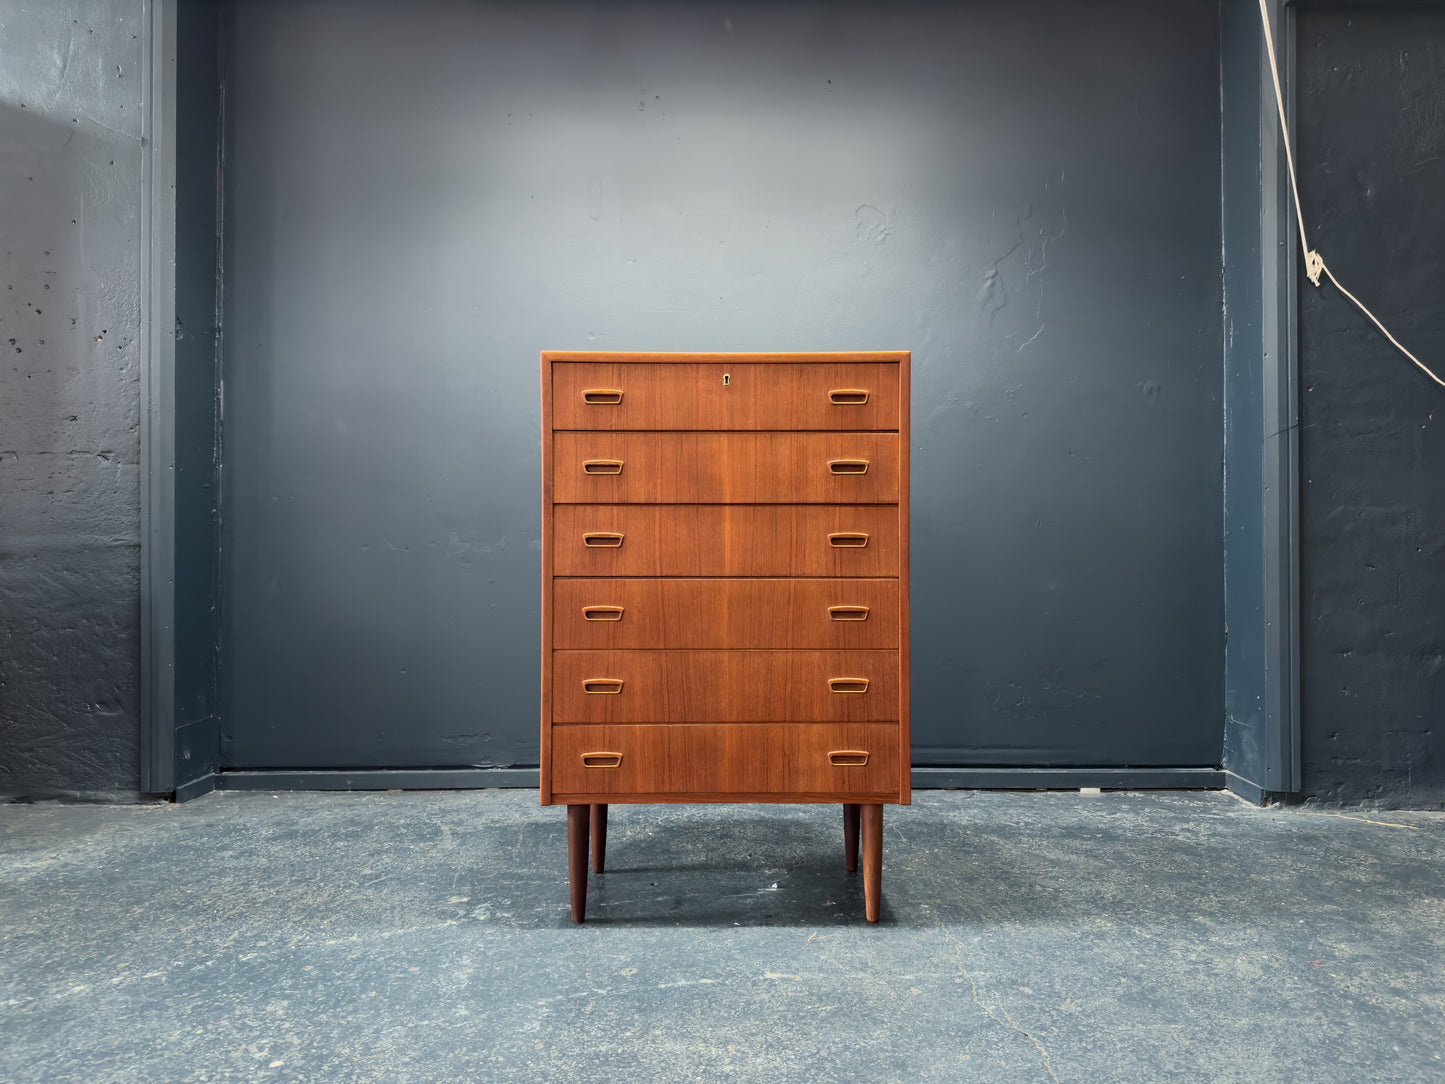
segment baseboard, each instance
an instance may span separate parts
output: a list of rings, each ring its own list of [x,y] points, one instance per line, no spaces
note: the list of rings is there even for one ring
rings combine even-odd
[[[1264,805],[1270,793],[1261,787],[1227,770],[1224,774],[1226,778],[1225,786],[1230,792],[1255,805]]]
[[[499,768],[491,769],[262,770],[226,771],[187,786],[196,789],[188,798],[212,789],[231,791],[281,790],[348,791],[516,788],[536,789],[541,781],[538,768]],[[1148,789],[1224,789],[1227,773],[1213,768],[957,768],[915,767],[910,774],[915,789],[1069,789],[1092,788],[1129,790]]]
[[[176,803],[183,803],[218,789],[218,776],[214,774],[208,774],[199,778],[178,786],[174,793],[174,799]]]
[[[468,769],[322,770],[224,771],[217,776],[217,789],[232,791],[277,790],[350,791],[520,788],[535,789],[541,784],[538,768],[495,768],[491,769]]]
[[[1071,790],[1085,788],[1132,790],[1155,789],[1222,789],[1225,785],[1225,772],[1214,768],[967,768],[913,767],[911,776],[914,789],[1050,789]]]

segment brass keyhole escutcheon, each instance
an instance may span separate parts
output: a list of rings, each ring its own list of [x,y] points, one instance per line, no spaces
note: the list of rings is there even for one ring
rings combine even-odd
[[[730,374],[724,372],[723,377],[723,384],[725,387],[730,386]]]

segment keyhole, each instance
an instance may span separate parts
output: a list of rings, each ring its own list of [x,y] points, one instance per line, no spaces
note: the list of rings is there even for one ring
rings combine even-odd
[[[730,374],[725,373],[723,376],[723,386],[730,386]]]

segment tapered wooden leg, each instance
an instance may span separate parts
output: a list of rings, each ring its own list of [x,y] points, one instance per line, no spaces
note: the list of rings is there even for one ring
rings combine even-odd
[[[883,808],[881,804],[862,805],[861,814],[861,835],[866,917],[869,922],[875,923],[879,921],[881,905],[882,837]]]
[[[851,873],[857,871],[858,863],[860,823],[860,805],[844,803],[842,807],[843,813],[845,856],[845,862],[846,870]]]
[[[588,873],[587,869],[589,826],[589,808],[587,804],[567,805],[568,868],[571,910],[571,916],[574,923],[584,922]]]
[[[590,808],[592,867],[595,873],[604,873],[607,830],[608,808],[607,804],[592,804]]]

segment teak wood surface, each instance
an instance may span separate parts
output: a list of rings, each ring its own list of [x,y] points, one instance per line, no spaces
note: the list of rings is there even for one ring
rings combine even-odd
[[[835,802],[897,800],[899,775],[897,725],[884,723],[820,724],[776,723],[763,726],[740,724],[675,724],[560,727],[556,733],[551,785],[559,801],[649,802],[673,799],[758,801],[796,799]],[[605,751],[622,754],[617,767],[584,767],[583,754]],[[867,752],[865,764],[836,766],[829,754],[844,752]]]
[[[558,580],[554,585],[552,624],[555,649],[898,649],[898,580],[892,579],[835,578],[827,579],[689,579],[589,578]]]
[[[899,498],[899,439],[897,433],[641,432],[558,432],[553,435],[553,501],[559,503],[896,503]],[[830,464],[866,462],[866,473],[835,473]],[[622,464],[614,473],[587,473],[587,463]]]
[[[607,802],[829,802],[843,804],[848,868],[862,855],[868,921],[880,916],[882,804],[909,803],[909,355],[905,352],[806,354],[632,354],[588,351],[542,353],[543,568],[542,802],[567,804],[573,919],[584,918],[589,834],[596,870],[602,871]]]
[[[896,720],[898,713],[898,656],[896,651],[725,650],[681,651],[640,650],[612,651],[553,651],[553,723],[683,722],[853,721]],[[596,679],[614,679],[622,683],[620,692],[585,692],[583,683]],[[834,692],[829,681],[842,678],[866,680],[864,692]]]
[[[899,506],[888,505],[563,505],[549,507],[550,530],[544,550],[544,567],[556,576],[657,577],[739,576],[744,577],[899,577],[901,566]],[[620,546],[592,549],[584,543],[584,535],[602,532],[622,534]],[[866,536],[865,547],[837,547],[830,535]]]
[[[747,365],[680,363],[592,363],[555,363],[552,368],[554,427],[558,430],[765,430],[788,431],[825,430],[897,430],[899,426],[899,366],[895,363],[842,363],[818,364],[772,363]],[[591,397],[602,401],[588,402],[586,392],[604,393]]]

